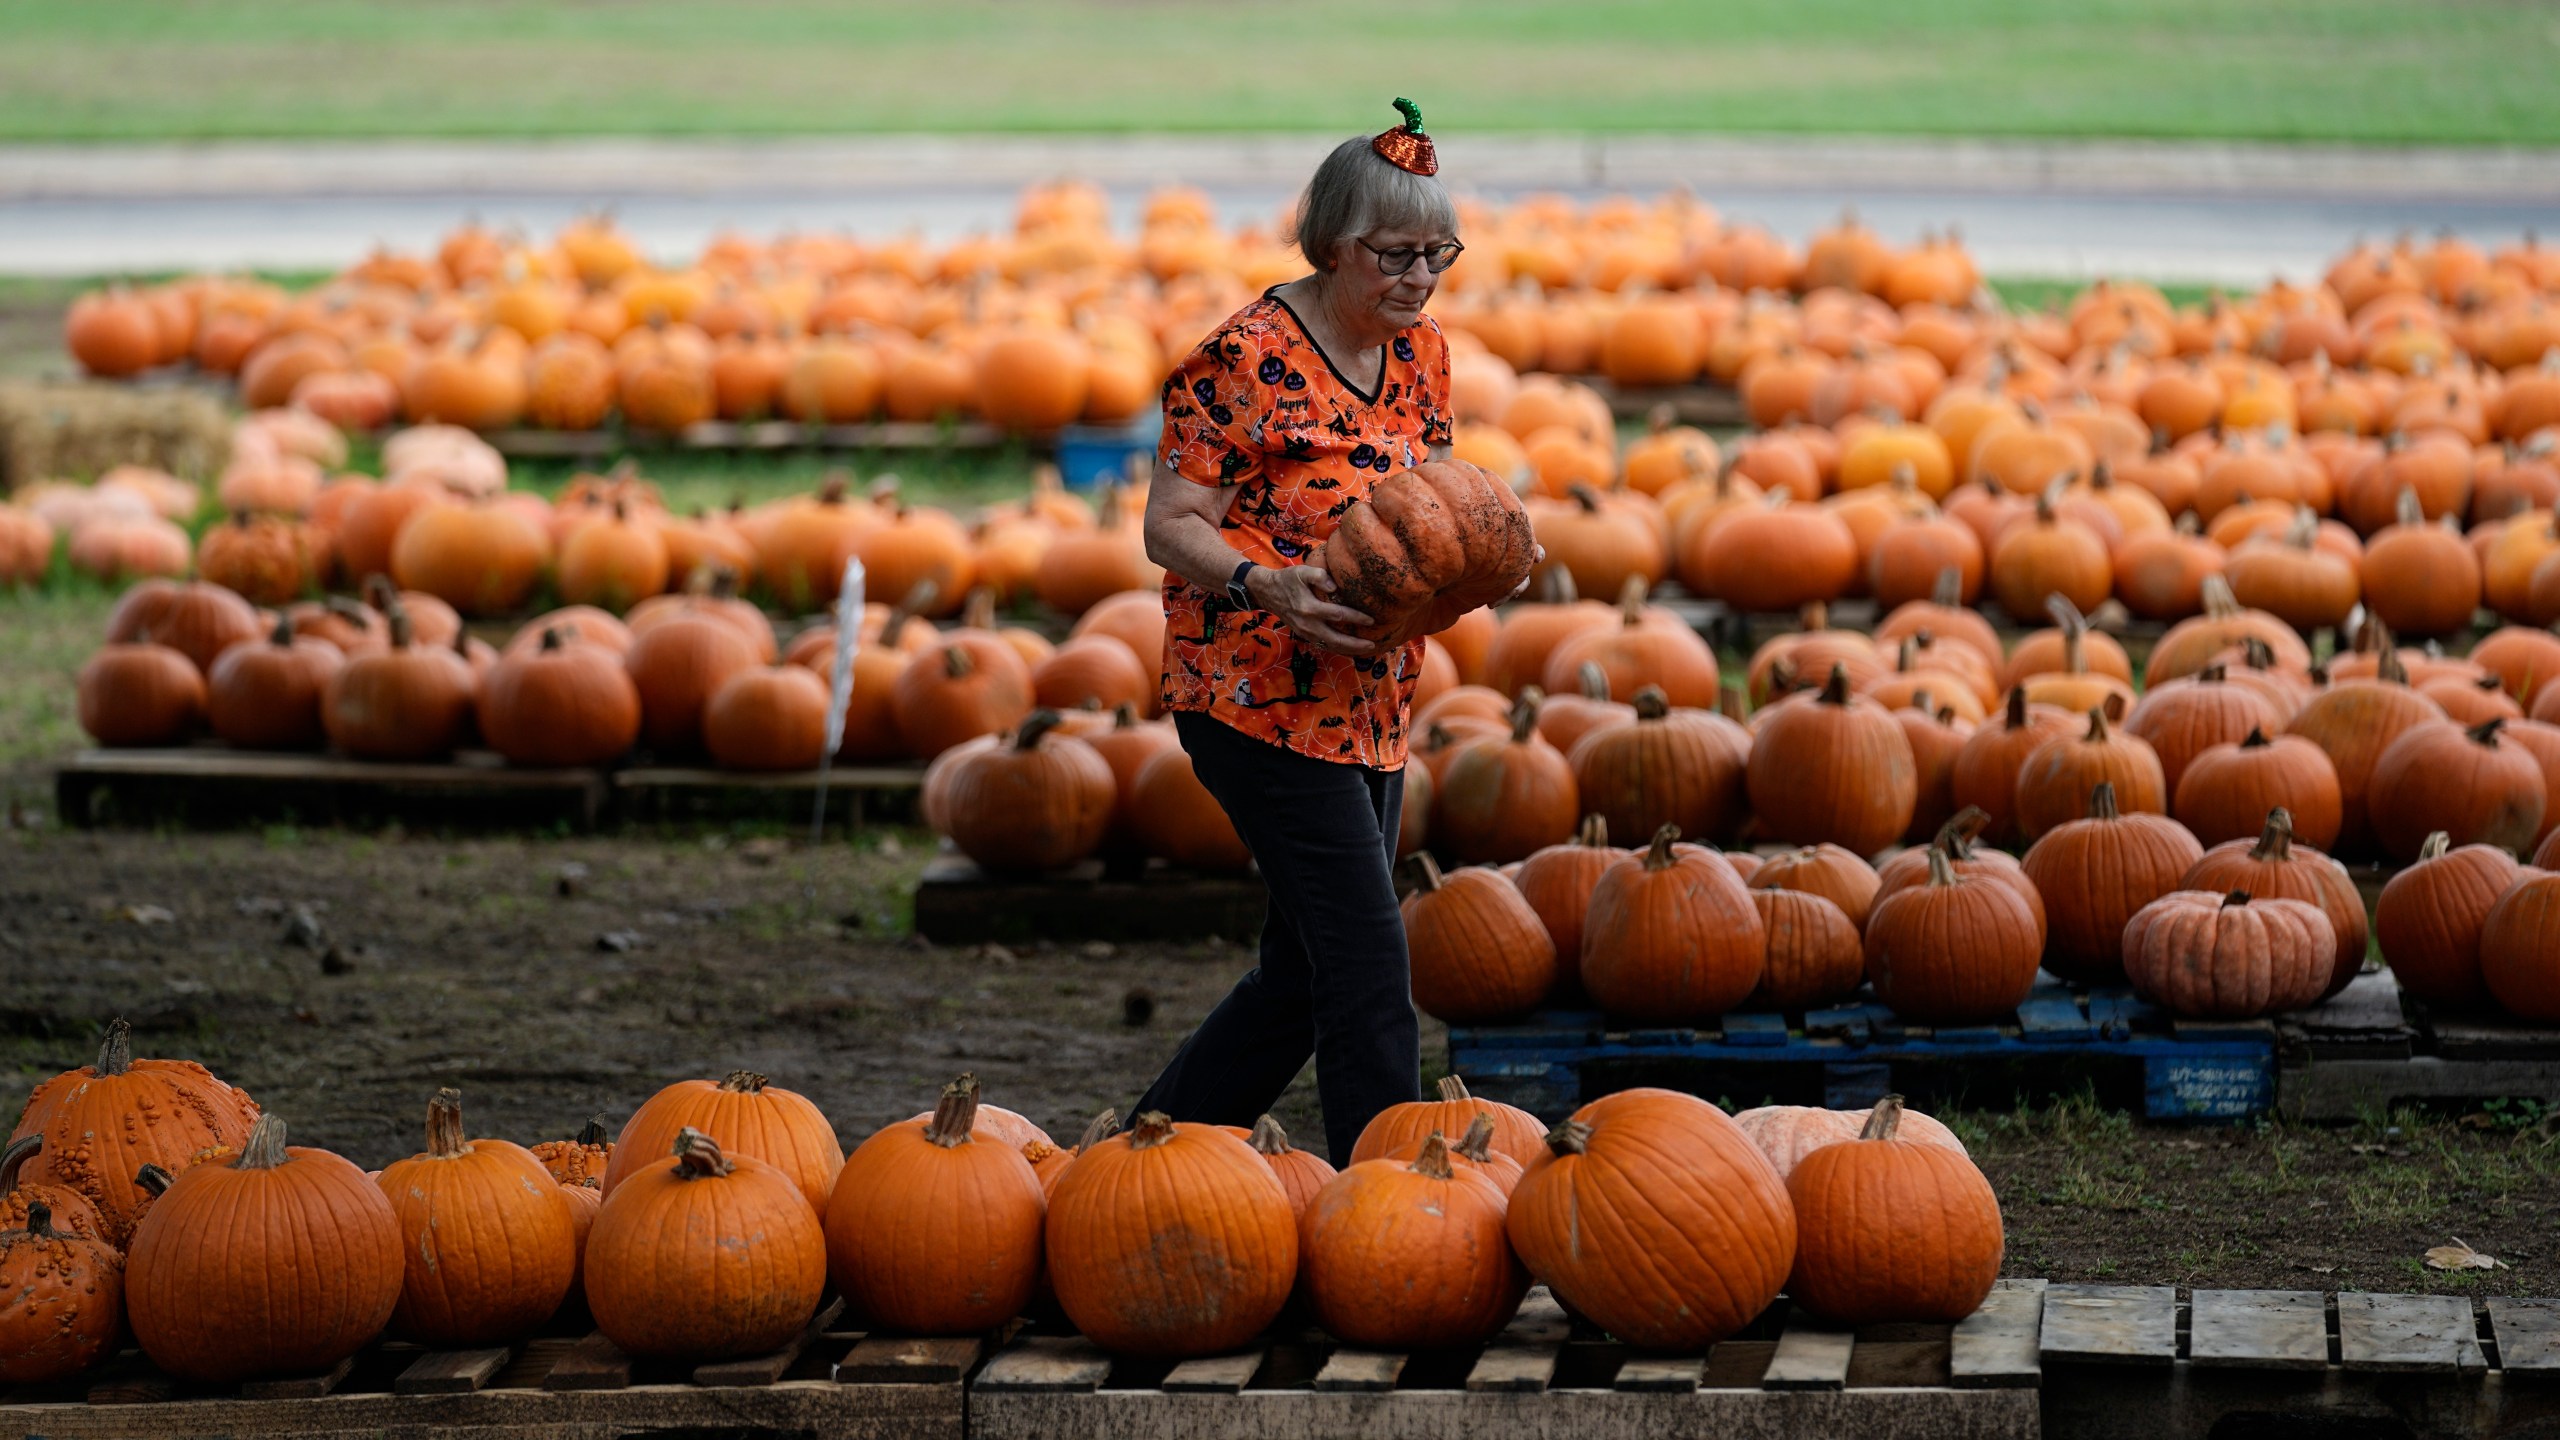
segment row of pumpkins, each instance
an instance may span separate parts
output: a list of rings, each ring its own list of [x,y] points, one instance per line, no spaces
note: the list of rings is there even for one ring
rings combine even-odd
[[[193,1062],[133,1059],[120,1021],[97,1062],[42,1084],[19,1121],[0,1184],[0,1272],[11,1294],[0,1382],[61,1381],[112,1355],[126,1326],[152,1364],[183,1380],[218,1383],[327,1370],[385,1333],[438,1350],[518,1342],[580,1293],[603,1335],[638,1359],[697,1363],[774,1351],[803,1330],[831,1285],[864,1327],[909,1335],[983,1335],[1026,1313],[1055,1313],[1116,1354],[1179,1358],[1239,1348],[1275,1321],[1293,1294],[1345,1344],[1430,1350],[1484,1342],[1509,1321],[1533,1279],[1629,1345],[1694,1353],[1750,1323],[1780,1294],[1839,1323],[1952,1322],[1974,1311],[2003,1262],[2002,1216],[1993,1189],[1948,1130],[1890,1098],[1866,1113],[1774,1107],[1732,1117],[1693,1096],[1637,1089],[1594,1101],[1554,1128],[1446,1080],[1439,1099],[1393,1105],[1370,1122],[1343,1171],[1293,1147],[1268,1115],[1249,1130],[1142,1115],[1122,1134],[1107,1111],[1068,1149],[960,1076],[929,1112],[881,1128],[848,1154],[815,1104],[752,1073],[672,1084],[639,1107],[611,1141],[600,1128],[531,1147],[468,1134],[455,1090],[428,1102],[424,1151],[371,1174],[327,1150],[288,1146],[283,1121]],[[1586,1216],[1614,1217],[1596,1244]]]

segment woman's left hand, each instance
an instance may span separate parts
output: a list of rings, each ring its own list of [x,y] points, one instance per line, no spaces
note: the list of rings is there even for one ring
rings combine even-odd
[[[1537,566],[1545,562],[1547,553],[1542,545],[1534,545],[1533,564],[1530,575],[1524,578],[1516,588],[1497,603],[1506,603],[1519,598],[1527,592],[1534,581]]]

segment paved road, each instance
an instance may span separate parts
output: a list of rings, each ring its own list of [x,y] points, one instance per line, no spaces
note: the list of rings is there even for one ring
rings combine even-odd
[[[1082,174],[1102,179],[1126,218],[1153,182],[1207,182],[1226,214],[1274,213],[1323,142],[1299,137],[1175,140],[910,140],[106,147],[80,151],[0,146],[0,272],[89,274],[205,267],[330,268],[378,243],[420,248],[464,215],[545,232],[578,212],[609,204],[654,254],[682,257],[719,230],[843,229],[950,237],[1007,224],[1016,187],[1039,175]],[[1957,225],[1991,273],[2064,278],[2113,273],[2239,285],[2313,273],[2358,237],[2451,227],[2493,245],[2535,228],[2560,237],[2560,157],[2540,152],[2289,151],[2266,147],[1636,139],[1480,142],[1446,147],[1450,172],[1492,199],[1540,189],[1582,196],[1686,182],[1726,212],[1801,238],[1850,203],[1890,236]]]

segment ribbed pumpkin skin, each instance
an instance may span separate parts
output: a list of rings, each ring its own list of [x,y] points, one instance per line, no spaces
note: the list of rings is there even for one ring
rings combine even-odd
[[[1578,1109],[1557,1139],[1567,1148],[1534,1162],[1513,1192],[1506,1226],[1514,1247],[1530,1271],[1566,1303],[1626,1343],[1647,1349],[1690,1353],[1738,1331],[1765,1310],[1784,1284],[1798,1243],[1795,1214],[1775,1169],[1733,1122],[1703,1099],[1641,1087],[1604,1097]]]
[[[1763,924],[1765,965],[1760,985],[1745,1002],[1746,1008],[1796,1012],[1853,995],[1864,980],[1863,943],[1858,929],[1834,902],[1819,894],[1785,889],[1753,888],[1749,893]]]
[[[575,642],[503,656],[484,677],[477,703],[480,730],[490,747],[515,764],[535,766],[585,766],[605,763],[629,751],[641,730],[641,705],[637,689],[624,667],[624,657],[602,647]]]
[[[1221,1352],[1244,1344],[1276,1318],[1296,1282],[1299,1254],[1296,1220],[1278,1179],[1249,1145],[1211,1126],[1173,1122],[1151,1112],[1126,1135],[1106,1140],[1077,1157],[1051,1193],[1045,1236],[1051,1279],[1062,1308],[1087,1337],[1113,1353],[1174,1359]]]
[[[103,746],[161,746],[182,743],[204,725],[207,712],[206,685],[194,664],[181,651],[156,643],[108,644],[83,663],[75,685],[80,727]]]
[[[40,1230],[19,1221],[0,1231],[0,1290],[11,1302],[0,1314],[0,1382],[14,1384],[45,1383],[69,1379],[110,1354],[121,1332],[124,1261],[114,1247],[98,1237],[56,1225],[48,1212]]]
[[[2031,840],[2086,813],[2087,798],[2097,784],[2113,785],[2119,809],[2125,813],[2167,814],[2169,798],[2162,764],[2147,742],[2109,727],[2102,711],[2092,711],[2083,734],[2051,739],[2028,755],[2020,770],[2016,790],[2016,819],[2021,835]]]
[[[320,704],[328,680],[344,663],[339,649],[323,640],[288,637],[275,643],[234,646],[217,659],[206,681],[206,714],[213,733],[228,744],[257,749],[317,749],[325,740]]]
[[[1959,1151],[1923,1141],[1895,1138],[1860,1138],[1825,1147],[1807,1155],[1786,1181],[1798,1220],[1798,1256],[1787,1287],[1790,1298],[1835,1323],[1854,1325],[1899,1322],[1955,1323],[1972,1314],[1991,1290],[2004,1256],[2004,1237],[1997,1195],[1972,1161]]]
[[[21,1171],[23,1181],[64,1186],[92,1202],[104,1226],[103,1238],[123,1246],[145,1198],[131,1178],[146,1163],[177,1172],[200,1150],[244,1144],[260,1110],[246,1093],[224,1083],[196,1062],[131,1058],[128,1026],[120,1019],[111,1023],[97,1064],[54,1077],[37,1087],[10,1138],[42,1133],[42,1150]]]
[[[845,1157],[829,1123],[814,1104],[795,1092],[766,1085],[763,1076],[735,1071],[722,1081],[690,1080],[668,1084],[630,1116],[619,1133],[600,1185],[608,1197],[631,1175],[668,1157],[680,1131],[689,1127],[705,1132],[731,1161],[750,1157],[775,1167],[797,1184],[814,1213],[826,1204]]]
[[[1573,770],[1562,754],[1535,731],[1538,703],[1525,695],[1513,708],[1510,735],[1466,741],[1435,781],[1431,832],[1439,848],[1461,864],[1512,862],[1571,837],[1582,812]]]
[[[1112,821],[1118,791],[1110,767],[1089,744],[1070,736],[1052,733],[1060,718],[1056,711],[1041,710],[1023,722],[1012,742],[955,757],[942,801],[942,816],[953,843],[981,865],[997,871],[1043,870],[1068,865],[1091,854],[1100,845]]]
[[[1905,850],[1877,868],[1878,885],[1874,903],[1897,891],[1926,883],[1930,875],[1929,855],[1934,849],[1946,855],[1951,869],[1961,875],[1999,880],[2013,885],[2027,901],[2040,926],[2047,926],[2047,912],[2037,885],[2025,874],[2018,859],[2005,852],[1981,847],[1976,841],[1990,821],[1977,807],[1961,812],[1937,833],[1929,845]]]
[[[279,1124],[271,1148],[255,1144],[229,1162],[188,1166],[148,1209],[127,1254],[126,1307],[130,1328],[153,1363],[175,1377],[214,1383],[325,1371],[370,1342],[389,1320],[400,1297],[403,1265],[398,1227],[390,1202],[359,1167],[327,1151],[283,1146]],[[281,1152],[281,1164],[248,1165],[267,1148]]]
[[[858,1313],[878,1327],[905,1334],[954,1336],[988,1331],[1017,1315],[1029,1301],[1040,1270],[1045,1205],[1038,1178],[1020,1150],[996,1137],[974,1135],[976,1082],[967,1079],[965,1107],[948,1088],[936,1118],[923,1125],[904,1121],[875,1132],[847,1158],[824,1214],[829,1277]]]
[[[399,1229],[405,1274],[391,1323],[398,1333],[432,1347],[463,1349],[517,1339],[551,1317],[569,1291],[578,1258],[576,1225],[557,1181],[528,1150],[502,1139],[463,1140],[458,1097],[446,1122],[432,1106],[428,1122],[429,1151],[387,1165],[376,1182],[390,1201]]]
[[[636,1358],[698,1362],[771,1352],[796,1335],[815,1311],[827,1279],[826,1245],[818,1217],[790,1176],[750,1156],[722,1156],[727,1174],[688,1174],[684,1158],[670,1155],[642,1165],[607,1195],[590,1230],[585,1257],[584,1289],[599,1331]]]
[[[955,745],[982,734],[1002,734],[1019,724],[1034,709],[1030,668],[1012,646],[991,632],[964,629],[946,632],[941,647],[921,653],[899,675],[893,691],[898,728],[914,758],[929,760]]]
[[[2188,764],[2205,750],[2219,744],[2237,744],[2254,729],[2272,735],[2280,732],[2282,719],[2259,693],[2225,679],[2210,668],[2198,676],[2167,682],[2143,697],[2128,714],[2122,729],[2151,745],[2161,764],[2168,793],[2174,796]]]
[[[1423,885],[1400,903],[1411,963],[1411,991],[1416,1006],[1451,1025],[1481,1023],[1523,1015],[1539,1006],[1554,987],[1557,970],[1555,945],[1544,924],[1510,880],[1492,868],[1473,867],[1441,875],[1426,852]]]
[[[1860,856],[1836,845],[1822,843],[1767,857],[1748,882],[1749,888],[1788,890],[1824,896],[1840,908],[1854,926],[1862,930],[1879,886],[1877,872]]]
[[[2045,967],[2066,980],[2102,984],[2121,975],[2123,926],[2145,905],[2176,888],[2204,851],[2190,831],[2163,815],[2114,815],[2110,801],[2104,813],[2058,826],[2038,840],[2021,859],[2021,869],[2044,901],[2047,924]]]
[[[1140,843],[1149,852],[1177,864],[1205,870],[1242,871],[1250,862],[1250,852],[1221,805],[1198,778],[1190,755],[1177,744],[1145,761],[1137,770],[1130,787],[1126,809]]]
[[[1451,1075],[1439,1080],[1437,1098],[1396,1104],[1380,1112],[1363,1129],[1350,1158],[1353,1163],[1390,1157],[1399,1151],[1416,1148],[1431,1133],[1463,1138],[1479,1113],[1492,1121],[1491,1149],[1515,1160],[1525,1168],[1547,1154],[1545,1126],[1526,1111],[1505,1103],[1471,1095],[1461,1077]]]
[[[2544,1022],[2560,1021],[2560,874],[2544,873],[2522,876],[2493,907],[2483,923],[2480,946],[2482,981],[2497,1003],[2516,1018]]]
[[[2328,754],[2340,780],[2341,822],[2336,848],[2340,854],[2365,855],[2376,845],[2367,805],[2374,769],[2384,750],[2403,733],[2416,725],[2444,719],[2442,708],[2405,685],[2379,680],[2342,681],[2307,702],[2286,725],[2286,732],[2312,740]]]
[[[1982,810],[1988,818],[1982,833],[1986,842],[2005,845],[2020,840],[2016,820],[2016,780],[2028,756],[2049,740],[2079,733],[2083,722],[2078,717],[2057,708],[2027,704],[2022,687],[2013,687],[2004,713],[1993,716],[1977,728],[1958,753],[1952,774],[1951,798],[1959,810],[1969,807]]]
[[[1737,1112],[1732,1118],[1771,1162],[1782,1180],[1789,1178],[1806,1156],[1825,1146],[1858,1138],[1873,1109],[1838,1110],[1807,1106],[1763,1106]],[[1897,1134],[1904,1142],[1938,1144],[1968,1154],[1960,1139],[1932,1116],[1904,1109]]]
[[[1688,847],[1674,849],[1667,826],[1645,853],[1613,864],[1596,887],[1585,925],[1580,970],[1585,990],[1610,1015],[1683,1024],[1722,1014],[1740,1004],[1758,986],[1766,964],[1765,937],[1756,907],[1732,867],[1711,853]]]
[[[1321,1156],[1292,1146],[1285,1131],[1267,1114],[1251,1129],[1223,1125],[1217,1128],[1243,1139],[1262,1157],[1280,1183],[1294,1217],[1301,1222],[1316,1194],[1339,1172]]]
[[[1772,716],[1754,738],[1746,771],[1751,807],[1770,837],[1797,844],[1834,843],[1860,856],[1871,855],[1898,840],[1908,827],[1918,799],[1918,777],[1909,742],[1889,713],[1871,701],[1847,697],[1844,672],[1835,667],[1832,681],[1818,697]]]
[[[2490,845],[2470,845],[2429,854],[2392,877],[2382,890],[2374,911],[2374,932],[2383,956],[2403,989],[2432,1005],[2457,1008],[2478,1007],[2489,999],[2481,974],[2480,942],[2488,913],[2519,876],[2519,865],[2506,851]]]
[[[714,691],[702,710],[701,737],[716,764],[726,768],[752,770],[797,770],[817,767],[825,750],[825,714],[830,695],[824,682],[802,667],[786,664],[767,668],[750,668],[731,676]]]
[[[1370,616],[1375,623],[1366,635],[1385,647],[1446,629],[1462,614],[1508,597],[1528,576],[1535,544],[1528,516],[1508,483],[1465,461],[1440,459],[1382,479],[1343,515],[1317,557],[1338,585],[1335,601]]]
[[[1934,1024],[1993,1020],[2014,1010],[2032,988],[2045,938],[2032,910],[2014,887],[1995,880],[1957,876],[1940,861],[1933,865],[1931,882],[1899,892],[1876,907],[1865,932],[1867,971],[1881,1002],[1908,1018]]]
[[[640,705],[640,738],[653,751],[666,756],[684,756],[701,750],[703,714],[710,699],[730,678],[759,667],[754,643],[737,626],[706,614],[678,615],[635,631],[633,642],[621,659],[636,689]],[[892,670],[899,663],[893,651],[889,653]],[[857,673],[857,691],[864,677]]]
[[[2285,898],[2309,902],[2322,910],[2330,922],[2335,943],[2335,968],[2323,992],[2331,995],[2342,991],[2360,969],[2367,951],[2369,920],[2361,895],[2342,865],[2315,848],[2292,841],[2289,815],[2278,809],[2269,813],[2258,839],[2230,841],[2204,852],[2180,879],[2177,888],[2207,891],[2219,895],[2242,890],[2259,899]]]
[[[1612,834],[1628,838],[1646,837],[1665,823],[1679,826],[1682,834],[1704,843],[1724,842],[1736,833],[1749,814],[1745,775],[1752,738],[1738,723],[1707,710],[1671,710],[1661,696],[1638,694],[1636,723],[1587,734],[1569,752],[1582,810],[1602,817]]]
[[[2414,859],[2428,834],[2441,829],[2457,844],[2488,843],[2525,854],[2539,835],[2548,792],[2539,761],[2524,746],[2495,737],[2494,722],[2466,730],[2447,722],[2412,727],[2385,749],[2375,763],[2368,798],[2369,820],[2384,852],[2403,861]]]
[[[2282,807],[2293,816],[2295,833],[2301,842],[2321,849],[2333,844],[2343,818],[2335,766],[2318,746],[2298,736],[2279,736],[2270,742],[2253,730],[2250,742],[2216,745],[2197,755],[2175,788],[2172,813],[2207,846],[2256,835],[2270,809]]]
[[[2236,900],[2202,890],[2181,890],[2146,905],[2127,925],[2124,940],[2125,969],[2135,992],[2184,1018],[2249,1019],[2292,1011],[2316,1001],[2326,987],[2334,960],[2334,931],[2319,908],[2299,900],[2250,898],[2238,891]]]
[[[1524,861],[1512,882],[1546,929],[1554,948],[1556,971],[1553,992],[1562,997],[1581,994],[1579,967],[1581,938],[1591,899],[1600,877],[1611,865],[1633,853],[1608,844],[1606,824],[1598,815],[1586,815],[1577,839],[1541,849]]]
[[[1300,1226],[1302,1273],[1311,1308],[1324,1328],[1345,1343],[1376,1348],[1433,1349],[1483,1342],[1501,1329],[1517,1311],[1529,1280],[1505,1235],[1506,1196],[1480,1169],[1452,1166],[1444,1145],[1427,1144],[1413,1162],[1383,1159],[1357,1163],[1327,1183],[1308,1206]]]
[[[421,760],[447,756],[462,739],[473,716],[477,682],[468,663],[449,650],[409,644],[407,626],[395,620],[393,644],[388,650],[354,656],[330,677],[324,690],[323,719],[332,744],[350,756],[375,760]]]

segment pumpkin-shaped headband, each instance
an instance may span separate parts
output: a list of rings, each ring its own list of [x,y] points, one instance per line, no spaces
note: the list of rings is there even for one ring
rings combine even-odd
[[[1414,101],[1400,97],[1393,101],[1394,108],[1405,117],[1404,124],[1381,133],[1372,139],[1372,148],[1376,153],[1407,172],[1426,177],[1436,175],[1438,166],[1433,140],[1424,132],[1421,115]]]

